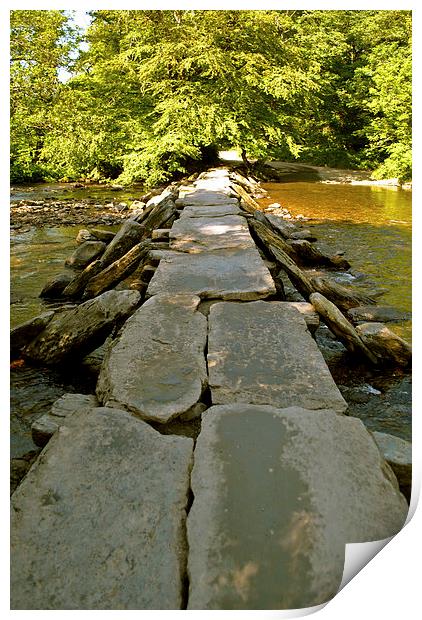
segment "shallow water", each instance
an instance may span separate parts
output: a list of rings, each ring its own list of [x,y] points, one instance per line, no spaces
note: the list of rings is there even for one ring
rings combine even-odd
[[[318,240],[316,245],[322,249],[331,252],[344,251],[345,257],[352,264],[351,274],[338,274],[338,281],[343,284],[351,284],[366,293],[382,293],[377,299],[378,305],[391,305],[402,310],[411,311],[411,249],[412,193],[404,190],[372,186],[359,186],[305,181],[299,180],[285,183],[268,183],[264,185],[270,196],[258,202],[264,207],[276,202],[289,209],[293,216],[302,215],[310,220],[304,223],[313,229]],[[388,327],[407,340],[411,340],[411,322],[390,323]]]
[[[332,251],[343,250],[352,266],[352,276],[339,273],[338,277],[344,283],[351,283],[366,291],[385,289],[385,293],[378,300],[379,304],[390,304],[404,310],[411,310],[411,193],[399,190],[365,186],[333,185],[301,179],[296,174],[293,182],[263,184],[271,196],[259,202],[264,206],[276,201],[289,208],[293,215],[301,214],[312,219],[305,226],[312,225],[319,240],[316,244]],[[11,326],[17,325],[48,309],[52,305],[37,297],[46,281],[64,269],[64,261],[75,249],[75,238],[81,226],[32,229],[25,232],[11,232]],[[50,409],[52,402],[67,391],[94,392],[93,378],[83,376],[77,368],[71,367],[61,373],[41,368],[24,367],[11,370],[11,456],[18,456],[34,448],[30,433],[31,422]],[[410,422],[408,415],[402,418],[396,416],[397,428],[392,432],[408,437]],[[410,339],[410,322],[388,325],[403,337]],[[372,420],[373,429],[391,431],[390,421],[381,417]],[[32,199],[40,199],[40,192],[48,193],[48,186],[36,186],[32,194]],[[93,192],[91,188],[78,190],[78,199],[87,197]],[[114,198],[124,196],[117,192],[110,192]],[[127,195],[136,195],[140,192],[128,190]],[[119,226],[111,227],[102,228],[116,230]]]

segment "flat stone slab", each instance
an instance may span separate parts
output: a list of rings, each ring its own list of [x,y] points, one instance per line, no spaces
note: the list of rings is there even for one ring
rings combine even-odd
[[[270,273],[261,258],[256,247],[247,249],[232,249],[194,254],[167,251],[160,253],[160,262],[149,284],[147,291],[147,297],[166,292],[172,294],[181,293],[190,293],[198,295],[202,298],[234,299],[241,300],[252,300],[264,298],[275,293],[275,285]]]
[[[182,601],[182,584],[186,554],[183,536],[193,445],[192,439],[178,436],[164,436],[127,412],[106,408],[96,408],[73,416],[53,437],[12,497],[11,548],[11,609],[180,609]]]
[[[255,244],[250,234],[248,226],[245,219],[237,215],[228,215],[219,219],[203,217],[201,218],[186,218],[177,220],[173,225],[169,233],[170,245],[171,250],[193,253],[216,250],[236,248],[240,249],[251,248],[255,248]]]
[[[209,379],[213,404],[240,403],[265,404],[279,407],[300,406],[310,409],[321,409],[330,408],[342,413],[348,407],[333,379],[320,351],[307,329],[305,320],[296,308],[283,302],[267,302],[259,301],[250,304],[228,303],[217,303],[211,307],[209,317],[209,334],[208,357]]]
[[[223,205],[199,206],[195,206],[191,205],[186,207],[181,211],[180,218],[182,220],[186,218],[199,217],[214,217],[212,218],[223,217],[229,215],[239,215],[245,213],[240,208],[233,204],[221,204]]]
[[[228,196],[226,192],[222,190],[218,191],[214,191],[203,188],[199,188],[187,193],[186,193],[180,198],[176,200],[176,205],[209,205],[232,204],[238,205],[239,203],[237,198]]]
[[[318,414],[298,407],[281,409],[265,406],[235,404],[212,407],[202,414],[202,429],[196,444],[191,482],[194,499],[188,518],[188,568],[190,583],[188,609],[214,610],[255,609],[296,609],[325,603],[337,593],[344,569],[345,544],[380,540],[396,534],[404,524],[408,508],[389,466],[385,464],[371,437],[360,420],[322,409]]]
[[[101,369],[97,385],[97,396],[102,403],[125,408],[144,419],[165,422],[187,411],[199,400],[207,381],[205,350],[207,335],[207,320],[197,309],[201,299],[194,295],[174,295],[162,294],[149,299],[126,323],[116,344],[108,350]]]

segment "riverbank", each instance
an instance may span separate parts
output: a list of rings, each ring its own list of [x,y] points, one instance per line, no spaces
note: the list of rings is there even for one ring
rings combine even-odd
[[[398,178],[382,179],[377,180],[372,177],[372,172],[368,170],[359,170],[331,168],[327,166],[318,166],[293,162],[275,161],[268,161],[265,163],[276,171],[280,181],[294,177],[294,175],[302,175],[306,174],[316,177],[316,180],[322,183],[333,184],[344,184],[368,186],[408,190],[412,189],[412,181],[401,183]]]

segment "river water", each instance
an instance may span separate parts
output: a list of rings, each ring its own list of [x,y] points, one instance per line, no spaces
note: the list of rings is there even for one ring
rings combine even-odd
[[[278,202],[296,216],[300,214],[309,219],[305,224],[313,227],[319,248],[333,252],[341,250],[352,265],[352,275],[337,274],[343,283],[350,283],[366,292],[383,292],[377,303],[392,305],[401,310],[411,310],[411,192],[398,189],[368,186],[323,183],[296,174],[282,183],[268,183],[263,185],[269,193],[268,197],[260,201],[263,206]],[[11,231],[11,327],[16,325],[48,309],[49,305],[37,296],[47,280],[62,271],[64,261],[75,248],[75,238],[81,226],[33,228]],[[11,371],[11,456],[16,457],[35,448],[31,439],[30,428],[32,421],[48,410],[53,402],[66,391],[92,394],[94,387],[93,379],[76,366],[67,369],[65,373],[21,365]],[[395,433],[406,438],[410,438],[410,417],[407,411],[393,421],[384,415],[374,417],[370,421],[365,411],[361,416],[370,428]],[[31,199],[38,199],[51,195],[51,191],[61,194],[63,187],[39,185],[30,189]],[[411,336],[411,323],[407,322],[389,325],[395,332],[409,340]],[[28,189],[19,188],[13,193],[12,200],[27,198]],[[92,195],[92,189],[79,189],[77,199]],[[109,190],[96,188],[96,197]]]

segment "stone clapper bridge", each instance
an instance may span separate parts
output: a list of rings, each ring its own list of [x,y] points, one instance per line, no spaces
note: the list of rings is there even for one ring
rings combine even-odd
[[[246,218],[231,187],[228,169],[220,168],[205,173],[179,193],[180,218],[171,227],[169,251],[159,251],[160,263],[148,286],[146,302],[130,316],[104,360],[96,387],[100,407],[86,405],[65,419],[13,497],[12,554],[12,609],[289,609],[315,606],[331,599],[339,588],[344,566],[345,544],[385,539],[400,531],[409,510],[395,478],[361,420],[343,415],[347,407],[302,316],[290,302],[268,301],[275,293],[274,281],[249,232]],[[190,420],[203,416],[196,443],[191,437],[160,433],[160,427],[175,419]]]

